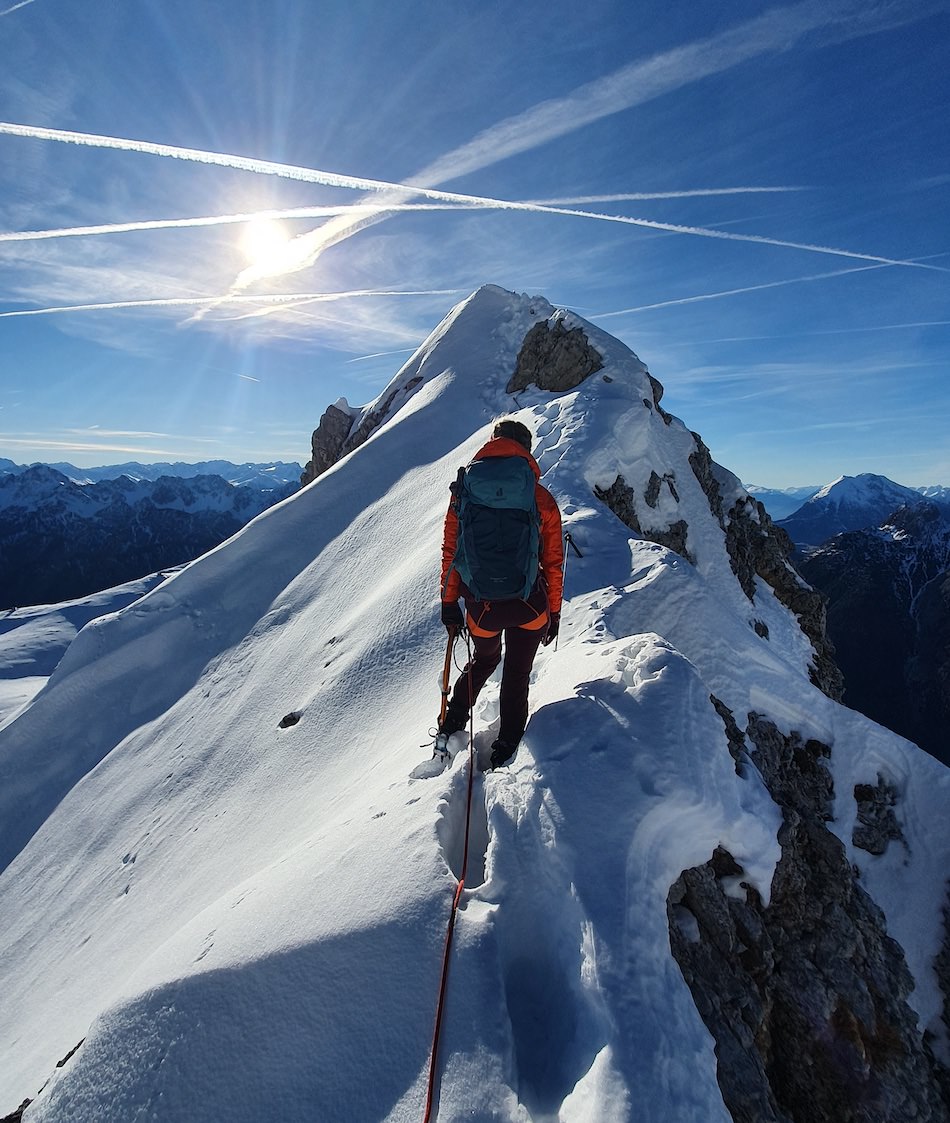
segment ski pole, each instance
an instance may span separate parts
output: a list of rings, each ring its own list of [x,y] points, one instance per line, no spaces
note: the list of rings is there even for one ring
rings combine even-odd
[[[570,531],[566,531],[564,537],[565,542],[578,557],[584,556],[577,546]],[[570,551],[565,551],[562,566],[562,584],[566,587],[567,563],[570,555]],[[557,650],[559,637],[555,637],[555,653]]]

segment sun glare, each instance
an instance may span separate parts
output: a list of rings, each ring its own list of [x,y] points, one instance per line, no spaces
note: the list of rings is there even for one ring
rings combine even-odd
[[[250,266],[260,266],[277,257],[288,243],[290,236],[281,223],[273,219],[253,219],[244,227],[240,244],[242,252]]]

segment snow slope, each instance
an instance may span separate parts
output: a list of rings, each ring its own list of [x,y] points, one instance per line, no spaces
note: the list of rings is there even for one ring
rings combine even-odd
[[[0,616],[0,728],[22,704],[31,699],[46,682],[79,630],[92,620],[123,608],[142,597],[166,578],[167,573],[158,573],[87,597],[55,605],[45,605],[9,610]]]
[[[538,656],[527,735],[511,769],[474,778],[471,853],[451,966],[440,1070],[439,1120],[725,1122],[712,1043],[669,949],[666,894],[679,873],[726,845],[767,899],[780,817],[753,768],[737,775],[710,693],[741,717],[751,710],[834,745],[837,831],[850,846],[853,783],[883,774],[900,788],[911,860],[893,846],[879,859],[853,852],[916,977],[915,1008],[936,1033],[940,1002],[930,966],[940,938],[938,886],[950,856],[933,828],[947,804],[949,772],[911,745],[825,698],[808,680],[811,649],[790,613],[761,584],[752,605],[731,573],[720,528],[686,459],[696,446],[686,426],[659,416],[644,367],[628,349],[590,324],[584,330],[606,359],[603,370],[569,393],[503,392],[528,327],[555,312],[547,302],[486,286],[452,312],[393,380],[398,412],[365,443],[308,487],[130,606],[84,627],[34,702],[0,733],[0,1108],[10,1110],[50,1079],[24,1120],[418,1121],[421,1117],[446,920],[460,867],[468,762],[460,752],[447,772],[417,779],[439,698],[436,683],[446,642],[437,614],[439,549],[448,484],[488,435],[492,418],[514,411],[536,431],[538,461],[584,557],[569,559],[561,640]],[[651,472],[676,477],[651,514],[659,525],[685,517],[694,562],[632,535],[592,494],[621,474],[641,494]],[[497,700],[491,683],[475,708],[478,737],[490,736]],[[82,1038],[85,1043],[60,1070],[53,1068]],[[301,714],[298,724],[278,728],[289,710]]]

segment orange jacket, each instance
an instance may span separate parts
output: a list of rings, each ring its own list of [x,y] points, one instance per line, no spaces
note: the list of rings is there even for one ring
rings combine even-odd
[[[536,486],[536,499],[541,521],[539,539],[540,569],[546,588],[550,612],[561,612],[563,581],[563,547],[560,512],[551,493],[538,482]],[[456,602],[463,591],[461,578],[452,565],[455,554],[458,534],[458,520],[453,501],[449,506],[445,519],[442,552],[441,599],[446,602]],[[540,469],[533,456],[519,443],[509,438],[492,438],[475,456],[476,460],[496,456],[520,455],[530,464],[537,480],[540,480]]]

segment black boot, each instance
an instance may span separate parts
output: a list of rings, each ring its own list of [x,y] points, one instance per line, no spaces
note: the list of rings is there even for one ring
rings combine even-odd
[[[502,766],[511,760],[514,756],[517,750],[518,745],[498,739],[493,744],[490,759],[490,767],[494,769]]]
[[[439,733],[448,737],[457,732],[464,729],[468,723],[469,719],[469,712],[462,707],[458,706],[454,703],[450,703],[447,708],[445,716],[439,727]]]

